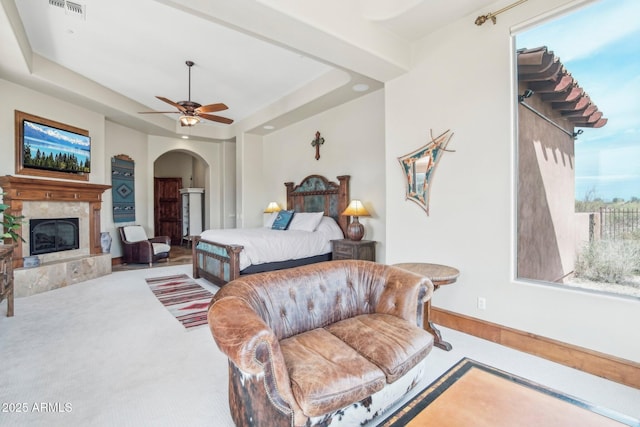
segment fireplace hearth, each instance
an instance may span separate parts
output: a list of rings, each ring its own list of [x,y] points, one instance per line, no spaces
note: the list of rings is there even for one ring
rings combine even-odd
[[[79,249],[79,218],[49,218],[45,219],[30,219],[30,255],[35,255]]]
[[[41,262],[39,266],[31,268],[23,268],[23,258],[30,254],[31,229],[27,233],[27,220],[18,231],[24,239],[13,243],[14,248],[13,255],[14,293],[16,298],[28,296],[74,284],[111,273],[111,254],[103,254],[100,244],[100,217],[102,193],[111,186],[91,183],[28,178],[7,175],[0,177],[0,186],[5,194],[2,202],[10,206],[10,212],[17,216],[22,216],[26,219],[35,219],[78,217],[79,248],[55,253],[46,253],[40,256]]]

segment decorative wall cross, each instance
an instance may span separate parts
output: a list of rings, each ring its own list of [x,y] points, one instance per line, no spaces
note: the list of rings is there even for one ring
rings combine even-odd
[[[315,135],[315,139],[311,141],[311,146],[315,147],[316,150],[315,157],[316,160],[319,160],[320,156],[320,146],[325,143],[325,139],[320,136],[321,135],[319,131],[317,131]]]

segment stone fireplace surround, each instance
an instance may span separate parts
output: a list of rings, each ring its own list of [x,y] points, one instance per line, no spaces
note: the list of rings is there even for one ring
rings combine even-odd
[[[16,297],[26,296],[80,282],[111,273],[111,254],[101,254],[100,235],[100,214],[102,193],[111,186],[97,184],[17,177],[8,175],[0,177],[0,186],[5,194],[4,203],[10,205],[11,214],[25,216],[22,229],[18,231],[26,241],[15,243],[13,259],[14,275],[14,289]],[[55,218],[65,216],[79,217],[80,249],[40,255],[41,261],[40,267],[24,268],[22,258],[29,255],[29,239],[28,220],[32,218]]]

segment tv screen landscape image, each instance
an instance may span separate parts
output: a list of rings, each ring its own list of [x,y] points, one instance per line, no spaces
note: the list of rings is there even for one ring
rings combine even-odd
[[[23,147],[22,159],[23,167],[33,168],[72,173],[90,173],[91,138],[87,136],[24,119],[22,123]]]

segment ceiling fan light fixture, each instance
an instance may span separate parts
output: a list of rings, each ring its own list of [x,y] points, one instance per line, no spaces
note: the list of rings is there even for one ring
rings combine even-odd
[[[160,96],[156,96],[156,98],[174,107],[178,111],[150,111],[140,112],[140,114],[157,114],[180,113],[179,121],[182,127],[192,127],[199,123],[202,119],[225,124],[229,124],[234,123],[232,119],[216,115],[208,114],[228,109],[224,103],[218,103],[203,105],[199,103],[191,101],[191,68],[195,63],[192,61],[185,61],[188,68],[189,80],[188,89],[188,100],[184,101],[175,102],[167,98]]]
[[[199,123],[200,121],[199,117],[192,115],[182,115],[179,119],[181,126],[186,126],[190,127],[195,125]]]

